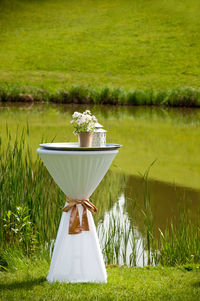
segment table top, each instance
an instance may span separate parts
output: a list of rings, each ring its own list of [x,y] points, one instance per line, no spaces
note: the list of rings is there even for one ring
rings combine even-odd
[[[91,152],[96,151],[108,151],[115,150],[119,149],[122,145],[118,144],[114,144],[108,143],[104,145],[106,146],[96,147],[80,147],[78,143],[74,143],[70,142],[66,143],[67,142],[63,142],[59,143],[48,143],[40,144],[40,150],[44,149],[44,150],[63,151],[78,151],[76,152],[89,151]]]

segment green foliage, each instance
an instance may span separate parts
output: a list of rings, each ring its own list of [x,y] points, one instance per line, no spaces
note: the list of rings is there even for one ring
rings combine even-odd
[[[147,249],[147,255],[148,261],[147,263],[148,265],[153,264],[154,260],[151,258],[151,254],[154,247],[153,242],[154,242],[153,231],[153,218],[151,210],[151,199],[150,195],[149,184],[148,180],[149,174],[151,168],[155,162],[154,160],[142,176],[144,184],[144,211],[142,208],[141,211],[144,216],[145,233],[145,240],[143,240],[143,246],[146,251]]]
[[[68,103],[77,104],[91,104],[114,105],[152,106],[187,107],[200,108],[200,90],[189,87],[160,90],[144,89],[146,90],[132,89],[132,90],[108,87],[100,88],[94,88],[87,86],[73,86],[53,91],[31,87],[25,87],[17,86],[14,84],[9,85],[4,83],[0,83],[0,102],[49,102],[70,104]]]
[[[0,271],[7,271],[8,269],[8,263],[6,259],[3,251],[1,249],[0,254]]]
[[[31,225],[37,225],[38,236],[39,242],[44,241],[49,241],[55,235],[58,225],[61,212],[61,204],[63,204],[63,194],[54,183],[42,163],[38,158],[33,162],[30,146],[26,143],[28,139],[25,139],[25,130],[18,134],[18,130],[13,143],[10,133],[7,130],[7,137],[4,145],[0,144],[0,152],[1,156],[0,165],[0,186],[1,190],[0,197],[0,205],[1,209],[0,216],[0,229],[4,228],[5,221],[2,220],[5,218],[7,231],[0,231],[1,245],[4,240],[10,241],[14,233],[16,238],[24,240],[28,240],[29,232]],[[28,136],[29,130],[27,127],[26,135]],[[56,198],[57,202],[53,202]]]
[[[168,225],[164,232],[160,231],[160,252],[159,256],[161,264],[166,266],[167,265],[171,266],[184,264],[191,263],[189,264],[196,263],[200,263],[200,227],[199,223],[200,219],[200,214],[198,214],[196,223],[192,222],[191,217],[190,219],[189,211],[182,210],[179,215],[179,220],[177,226],[172,220]]]
[[[35,251],[38,245],[37,232],[35,228],[37,226],[33,224],[30,219],[29,209],[26,207],[17,206],[15,212],[8,211],[5,216],[3,220],[4,224],[3,224],[5,232],[4,236],[5,236],[4,244],[15,244],[22,248],[26,253],[27,255]]]

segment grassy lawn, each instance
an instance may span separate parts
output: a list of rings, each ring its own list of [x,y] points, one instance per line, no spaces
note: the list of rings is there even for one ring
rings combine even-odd
[[[145,0],[132,1],[112,0],[85,0],[69,1],[59,0],[55,1],[51,0],[36,1],[14,0],[10,1],[2,0],[0,6],[0,81],[47,88],[52,90],[72,84],[98,86],[102,86],[152,88],[159,89],[186,86],[199,87],[200,63],[199,59],[200,37],[200,5],[198,0],[169,1]]]
[[[171,300],[181,300],[196,301],[200,300],[200,276],[199,267],[195,267],[189,272],[187,267],[168,268],[158,267],[135,268],[119,267],[107,267],[108,279],[108,284],[72,284],[56,283],[50,284],[45,280],[48,273],[49,265],[46,261],[38,260],[27,260],[21,262],[15,271],[0,272],[0,301],[37,300],[87,300]]]

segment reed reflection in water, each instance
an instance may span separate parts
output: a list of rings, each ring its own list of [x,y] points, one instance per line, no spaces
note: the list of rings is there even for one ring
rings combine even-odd
[[[143,266],[147,264],[147,256],[146,252],[143,248],[143,238],[136,228],[131,223],[128,214],[125,210],[125,197],[123,193],[114,205],[109,211],[105,213],[104,220],[98,224],[97,231],[106,264],[115,264],[133,266]]]
[[[156,264],[159,256],[160,233],[165,231],[171,221],[174,226],[178,226],[180,219],[180,210],[184,208],[190,212],[190,222],[197,223],[198,213],[200,201],[200,191],[152,180],[145,183],[144,178],[140,177],[129,176],[124,179],[126,184],[122,190],[117,200],[110,209],[105,212],[103,220],[98,223],[97,230],[104,256],[104,259],[107,264],[116,264],[132,266],[145,266],[149,264]],[[147,200],[146,184],[148,184],[150,198]]]

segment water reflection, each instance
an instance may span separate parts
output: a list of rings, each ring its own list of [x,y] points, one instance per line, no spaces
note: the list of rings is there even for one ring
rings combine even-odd
[[[138,232],[137,227],[133,227],[130,221],[128,214],[125,210],[125,197],[123,193],[114,205],[110,210],[105,213],[104,220],[98,224],[97,231],[104,256],[104,259],[107,264],[111,263],[115,264],[133,266],[143,266],[147,264],[147,253],[143,247],[143,239],[142,234]]]
[[[163,233],[169,221],[173,220],[173,224],[176,225],[179,219],[179,209],[184,208],[190,211],[191,222],[196,223],[197,213],[200,207],[200,191],[184,187],[177,186],[166,183],[153,180],[144,181],[143,177],[127,176],[124,179],[124,184],[116,193],[112,203],[110,203],[107,210],[104,209],[104,215],[103,219],[99,220],[97,224],[97,229],[104,257],[106,263],[125,264],[133,266],[143,266],[154,263],[154,258],[151,251],[148,250],[146,238],[147,229],[146,222],[148,217],[152,225],[152,233],[154,238],[159,241],[159,228]],[[115,174],[115,177],[119,177],[118,186],[123,176]],[[150,198],[147,199],[147,183],[148,185]],[[110,180],[114,174],[110,172]],[[99,203],[100,213],[101,211],[101,206]],[[99,191],[102,188],[100,184]]]
[[[12,116],[21,112],[22,114],[30,112],[32,114],[62,114],[60,115],[67,114],[72,115],[75,110],[79,111],[83,111],[86,109],[90,109],[98,118],[109,119],[114,119],[121,120],[129,118],[155,120],[159,119],[169,121],[176,123],[192,124],[199,125],[200,123],[200,108],[178,108],[146,106],[127,106],[95,105],[66,104],[39,103],[0,103],[0,114],[4,115],[7,114],[9,119],[9,113]]]
[[[178,219],[179,211],[180,207],[185,207],[186,209],[191,211],[191,217],[194,223],[195,222],[196,214],[199,209],[200,203],[200,190],[190,189],[192,188],[183,187],[162,182],[161,181],[149,180],[148,183],[150,195],[150,208],[152,216],[153,227],[154,231],[154,235],[158,236],[158,229],[165,230],[167,222],[173,219],[173,222],[176,223]],[[130,220],[135,224],[136,224],[140,232],[143,232],[144,228],[144,216],[140,211],[145,209],[145,183],[142,177],[132,176],[128,176],[126,180],[125,192],[126,205],[126,209],[128,213]],[[138,210],[134,211],[133,208],[133,203],[136,199]]]

